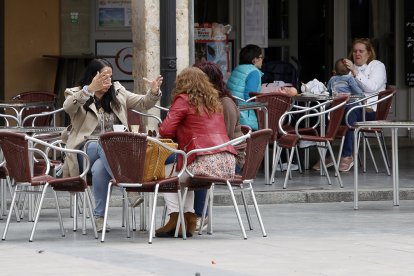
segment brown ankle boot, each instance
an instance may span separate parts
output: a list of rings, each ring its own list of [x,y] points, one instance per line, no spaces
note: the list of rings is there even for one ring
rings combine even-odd
[[[184,215],[186,223],[186,232],[188,236],[192,236],[196,230],[197,221],[197,217],[195,213],[187,212]]]
[[[175,213],[171,213],[170,216],[169,221],[164,226],[160,228],[155,231],[155,236],[158,237],[173,237],[175,232],[177,222],[178,218],[178,212],[173,212]]]

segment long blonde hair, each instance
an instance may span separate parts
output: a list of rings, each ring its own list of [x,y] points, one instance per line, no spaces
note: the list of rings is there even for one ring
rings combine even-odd
[[[198,114],[205,112],[209,114],[214,113],[222,113],[223,108],[219,98],[219,92],[216,90],[206,74],[198,68],[194,67],[189,67],[181,71],[177,78],[175,82],[176,86],[174,92],[174,98],[178,95],[183,93],[188,94],[188,100],[190,105],[194,106]]]

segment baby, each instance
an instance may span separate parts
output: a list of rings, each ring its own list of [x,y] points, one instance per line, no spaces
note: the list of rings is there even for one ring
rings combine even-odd
[[[346,66],[343,59],[338,59],[335,64],[335,75],[331,77],[328,83],[327,87],[330,95],[337,93],[349,93],[352,95],[358,95],[363,96],[364,94],[360,87],[358,85],[353,76],[349,74],[350,70]]]

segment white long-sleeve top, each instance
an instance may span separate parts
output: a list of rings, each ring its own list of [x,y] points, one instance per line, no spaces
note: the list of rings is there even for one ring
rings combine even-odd
[[[372,60],[369,64],[365,64],[361,66],[354,65],[358,72],[355,78],[359,86],[364,92],[366,96],[368,96],[373,93],[377,93],[386,89],[386,83],[387,81],[385,65],[381,62],[377,60]],[[368,104],[375,101],[379,98],[377,97],[373,97],[368,100]],[[371,107],[374,110],[376,110],[376,105]]]

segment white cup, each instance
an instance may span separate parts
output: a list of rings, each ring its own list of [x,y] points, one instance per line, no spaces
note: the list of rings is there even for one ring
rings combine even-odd
[[[120,124],[114,124],[113,127],[114,132],[125,132],[127,129],[124,125]]]
[[[139,131],[140,125],[132,125],[130,126],[131,128],[131,132],[135,133],[139,133]]]

